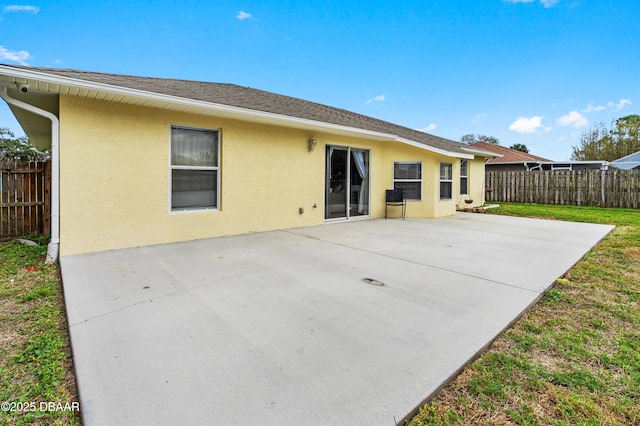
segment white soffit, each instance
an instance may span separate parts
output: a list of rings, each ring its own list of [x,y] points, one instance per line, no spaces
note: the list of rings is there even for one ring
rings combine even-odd
[[[267,124],[278,124],[296,128],[314,131],[325,131],[329,133],[365,137],[375,140],[391,140],[443,155],[458,158],[473,159],[474,155],[447,151],[429,145],[399,137],[396,135],[306,119],[238,107],[139,90],[101,83],[90,82],[85,80],[59,76],[32,70],[9,67],[0,65],[0,77],[3,85],[13,89],[18,84],[29,84],[29,91],[34,91],[53,94],[74,96],[120,103],[206,115],[214,115],[228,118]]]

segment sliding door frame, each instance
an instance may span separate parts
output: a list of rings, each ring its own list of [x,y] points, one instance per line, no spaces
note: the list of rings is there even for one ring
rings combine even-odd
[[[324,215],[325,221],[340,221],[367,218],[371,218],[371,149],[357,147],[337,145],[327,145],[325,153],[325,198]],[[331,155],[334,150],[346,151],[346,158],[344,182],[344,186],[343,190],[346,191],[345,207],[345,211],[344,215],[332,217],[330,198],[332,191],[332,160]],[[366,214],[351,213],[352,188],[351,183],[352,172],[360,174],[356,167],[351,168],[352,156],[354,151],[365,153],[365,177],[363,181],[366,188],[366,193],[364,194],[366,201]]]

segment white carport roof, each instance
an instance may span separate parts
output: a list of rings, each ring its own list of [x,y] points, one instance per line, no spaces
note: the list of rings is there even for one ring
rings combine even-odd
[[[638,152],[631,154],[609,163],[610,166],[615,168],[624,170],[628,170],[640,167],[640,150]]]

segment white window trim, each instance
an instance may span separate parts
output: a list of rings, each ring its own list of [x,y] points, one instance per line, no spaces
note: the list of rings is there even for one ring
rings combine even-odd
[[[395,182],[408,182],[412,183],[419,182],[420,184],[420,198],[416,199],[410,198],[406,198],[407,201],[422,201],[423,181],[424,170],[422,161],[394,161],[393,164],[392,176],[393,180],[393,187],[395,190]],[[395,164],[420,164],[420,179],[395,179]]]
[[[453,163],[441,162],[438,170],[439,172],[439,183],[450,183],[451,185],[451,196],[448,198],[444,198],[443,199],[441,191],[440,186],[439,184],[439,200],[442,201],[449,201],[453,199]],[[444,179],[442,178],[441,169],[442,165],[447,165],[450,167],[451,171],[451,179]]]
[[[469,164],[468,160],[460,160],[460,182],[461,180],[460,187],[460,195],[469,195]],[[462,180],[466,178],[466,191],[464,194],[462,191]],[[464,176],[462,173],[462,165],[464,161],[466,164],[466,173]]]
[[[168,210],[170,214],[183,214],[220,211],[220,198],[221,177],[220,171],[221,151],[221,129],[217,128],[212,128],[182,125],[178,124],[169,124],[168,151],[168,161],[169,165],[168,180]],[[186,170],[213,170],[217,171],[216,182],[216,207],[209,207],[182,209],[172,209],[172,170]],[[194,130],[211,131],[217,132],[218,141],[217,148],[217,162],[216,166],[175,166],[171,164],[172,152],[171,146],[172,128],[178,128]]]

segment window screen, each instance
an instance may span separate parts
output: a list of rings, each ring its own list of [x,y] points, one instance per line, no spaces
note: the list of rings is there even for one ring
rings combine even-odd
[[[219,168],[219,132],[215,130],[194,129],[172,126],[171,131],[171,210],[180,210],[217,208],[218,204]]]
[[[394,189],[399,189],[403,190],[404,195],[407,200],[421,200],[422,186],[422,162],[394,162]]]

